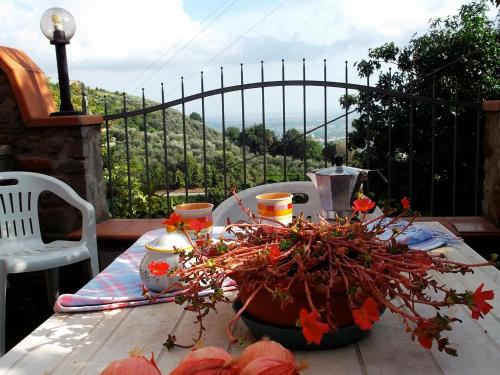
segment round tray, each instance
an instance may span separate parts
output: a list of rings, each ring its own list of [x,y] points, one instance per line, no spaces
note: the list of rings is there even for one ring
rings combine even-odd
[[[273,326],[259,321],[251,316],[247,312],[243,312],[241,317],[245,324],[253,335],[258,339],[262,337],[267,337],[281,344],[289,349],[302,350],[321,350],[338,348],[349,345],[358,341],[367,335],[369,331],[363,331],[357,325],[353,325],[340,328],[334,332],[329,332],[324,335],[319,346],[313,343],[308,344],[302,333],[301,328],[288,328]],[[237,312],[242,307],[242,303],[237,299],[233,304],[233,309]]]

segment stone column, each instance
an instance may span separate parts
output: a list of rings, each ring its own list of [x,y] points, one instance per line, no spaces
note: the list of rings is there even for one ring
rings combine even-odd
[[[16,69],[9,71],[3,68],[0,60],[0,145],[10,145],[14,152],[14,169],[20,171],[29,171],[46,174],[62,180],[70,186],[83,198],[92,204],[95,209],[97,223],[108,217],[105,196],[105,186],[101,153],[101,130],[102,116],[84,116],[50,117],[50,112],[54,105],[50,101],[47,116],[41,116],[29,112],[31,108],[39,106],[43,98],[36,98],[37,93],[49,90],[46,81],[38,78],[29,80],[34,70],[27,70],[23,79],[28,80],[31,87],[40,81],[40,90],[36,88],[31,96],[27,95],[24,86],[16,85],[15,75],[9,75],[13,72],[18,75]],[[54,238],[79,228],[81,224],[80,213],[61,200],[47,194],[40,199],[40,220],[45,238]],[[10,54],[12,49],[7,50]]]
[[[483,189],[484,195],[482,204],[483,214],[486,218],[497,226],[500,226],[500,100],[486,101],[482,105],[486,116],[484,135],[484,182]]]

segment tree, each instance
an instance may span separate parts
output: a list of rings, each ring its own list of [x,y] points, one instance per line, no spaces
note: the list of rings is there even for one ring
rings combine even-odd
[[[202,118],[200,114],[196,112],[192,112],[189,116],[189,119],[196,121],[202,122]]]
[[[303,159],[303,147],[300,146],[303,141],[303,136],[299,129],[291,128],[287,129],[280,142],[278,142],[276,147],[273,148],[273,152],[277,154],[283,155],[284,146],[286,148],[286,155],[298,160]]]
[[[474,205],[474,189],[476,152],[474,147],[476,140],[476,110],[435,104],[435,174],[431,176],[432,159],[432,105],[422,102],[414,102],[413,118],[414,122],[413,154],[410,155],[409,140],[409,124],[410,102],[379,94],[361,92],[356,100],[360,116],[352,122],[353,130],[349,140],[349,148],[355,151],[356,162],[366,167],[370,156],[370,167],[381,168],[384,174],[388,174],[388,156],[390,156],[393,180],[392,195],[394,199],[407,195],[409,190],[409,158],[413,161],[413,176],[414,207],[424,213],[430,213],[431,180],[434,180],[435,190],[435,203],[434,214],[449,214],[451,210],[451,187],[453,176],[453,126],[456,115],[459,124],[457,141],[459,153],[458,158],[457,184],[459,197],[457,201],[457,213],[470,213]],[[436,97],[453,100],[457,83],[459,100],[473,102],[477,101],[478,89],[482,98],[500,98],[500,31],[498,14],[495,20],[487,18],[488,4],[484,1],[476,1],[461,7],[457,15],[431,21],[428,32],[420,36],[414,36],[407,46],[399,47],[392,42],[369,50],[367,59],[360,60],[356,65],[360,77],[368,77],[378,73],[377,87],[408,93],[431,98],[434,81]],[[391,128],[392,148],[389,155],[388,143],[389,119]],[[382,185],[370,184],[373,189],[383,189]],[[394,67],[392,74],[388,72],[386,63]]]
[[[263,128],[262,124],[254,124],[254,125],[246,129],[245,134],[240,133],[238,142],[240,146],[246,145],[251,153],[263,153]],[[276,142],[276,136],[274,132],[270,129],[266,129],[265,134],[265,138],[267,149],[269,149],[272,144]]]
[[[335,157],[337,156],[337,147],[336,143],[332,142],[328,142],[326,146],[323,150],[323,155],[327,161],[333,165]]]
[[[307,159],[310,159],[318,161],[323,159],[323,148],[321,144],[317,141],[309,137],[307,137],[306,142],[306,155]]]
[[[235,127],[228,127],[226,130],[226,136],[228,140],[235,144],[239,144],[240,135],[241,133],[239,128]]]

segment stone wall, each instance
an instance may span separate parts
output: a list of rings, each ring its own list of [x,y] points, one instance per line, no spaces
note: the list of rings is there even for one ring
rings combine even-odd
[[[500,101],[490,101],[484,103],[483,108],[485,112],[486,116],[484,138],[484,154],[485,158],[484,165],[485,176],[483,188],[484,195],[482,207],[485,218],[500,227]]]
[[[63,181],[69,185],[83,198],[93,204],[95,209],[97,222],[104,220],[107,216],[105,196],[105,185],[102,173],[101,142],[101,134],[100,125],[73,126],[28,127],[24,124],[6,76],[0,69],[0,145],[10,145],[14,151],[14,159],[15,170],[22,171],[30,171],[50,175]],[[78,211],[70,208],[63,201],[47,195],[41,198],[40,205],[42,230],[48,238],[57,233],[66,233],[80,227],[81,218]]]

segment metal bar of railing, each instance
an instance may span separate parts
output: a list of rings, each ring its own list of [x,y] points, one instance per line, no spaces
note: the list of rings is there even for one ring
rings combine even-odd
[[[479,197],[479,169],[480,147],[480,130],[481,112],[481,108],[477,106],[476,113],[476,147],[475,170],[475,175],[474,198],[474,215],[478,215]],[[477,102],[480,102],[480,97],[481,89],[482,88],[478,87],[477,92]]]
[[[246,153],[246,135],[245,112],[245,102],[244,91],[242,88],[241,93],[241,107],[242,129],[242,147],[243,169],[243,183],[246,189],[247,185],[247,176]],[[240,65],[240,75],[241,85],[245,84],[244,83],[243,64],[242,62]]]
[[[205,200],[208,196],[208,182],[207,165],[207,161],[206,138],[206,132],[205,109],[205,102],[204,97],[201,98],[202,114],[202,132],[203,142],[203,166],[204,184],[204,188]],[[204,93],[204,75],[202,70],[201,73],[201,92]]]
[[[128,201],[128,213],[129,217],[132,217],[133,210],[132,209],[132,196],[131,179],[130,156],[129,140],[128,127],[128,119],[126,116],[124,119],[125,143],[126,158],[127,168],[127,179]],[[126,97],[126,93],[123,93],[123,111],[125,114],[127,110]]]
[[[151,212],[151,200],[150,179],[149,160],[148,143],[147,120],[147,114],[143,112],[143,125],[145,153],[146,184],[147,198],[147,215],[150,216]],[[143,110],[145,107],[145,97],[144,88],[142,88],[142,104]]]
[[[286,114],[285,91],[285,70],[284,59],[282,59],[282,64],[281,69],[283,86],[282,84],[282,127],[283,135],[282,133],[283,155],[283,165],[284,181],[288,181],[287,170],[287,143],[285,142],[286,128]]]
[[[348,122],[348,111],[349,109],[347,105],[348,101],[348,86],[347,88],[348,82],[348,62],[346,59],[345,64],[345,81],[346,85],[345,90],[345,101],[346,105],[345,110],[345,147],[346,151],[345,158],[345,164],[348,165],[349,163],[349,143]]]
[[[435,195],[435,132],[436,122],[435,103],[432,103],[432,120],[431,127],[432,131],[431,136],[431,187],[430,210],[431,217],[434,213],[435,198],[434,193]],[[433,76],[432,85],[432,96],[435,100],[436,94],[435,89],[436,83],[435,76]]]
[[[414,101],[410,100],[409,126],[409,196],[410,202],[413,202],[413,162],[414,144],[414,140],[413,138],[414,134],[413,130],[414,126]],[[411,81],[409,90],[411,95],[413,91],[413,81]]]
[[[304,180],[306,180],[307,170],[307,139],[306,116],[306,75],[305,62],[305,58],[303,58],[303,63],[302,67],[303,75],[303,148],[304,156],[303,154],[304,177],[303,175]]]
[[[168,144],[167,131],[166,114],[166,110],[164,107],[162,110],[162,127],[164,159],[165,183],[165,187],[167,199],[167,209],[169,212],[171,208],[170,193],[169,181],[168,174]],[[161,96],[162,104],[165,102],[164,85],[162,81],[161,86]]]
[[[455,216],[456,214],[456,194],[457,172],[457,149],[458,141],[457,143],[458,129],[458,107],[455,107],[454,121],[453,130],[453,166],[452,189],[452,215]],[[455,81],[454,96],[456,102],[458,98],[458,83],[459,82]]]
[[[262,119],[262,139],[263,145],[262,143],[263,157],[263,183],[266,184],[267,182],[267,146],[266,133],[265,110],[265,91],[262,85],[261,93],[261,97]],[[264,83],[264,68],[263,61],[261,61],[261,82]]]
[[[184,173],[185,195],[185,202],[187,203],[189,200],[189,175],[188,171],[189,171],[188,165],[187,154],[187,138],[186,121],[185,106],[185,102],[184,81],[182,76],[181,78],[181,90],[182,102],[181,100],[182,108],[182,121],[183,143],[183,159]]]
[[[226,139],[225,116],[225,105],[224,94],[222,91],[221,95],[222,125],[223,148],[223,175],[224,193],[224,197],[227,198],[227,170],[226,165],[227,161],[226,156]],[[221,77],[220,75],[221,83],[221,88],[225,87],[224,86],[223,67],[220,68],[221,72]]]
[[[390,97],[388,107],[388,156],[387,160],[388,166],[388,202],[390,203],[392,192],[392,97]],[[392,68],[389,68],[389,89],[392,89]]]
[[[176,99],[165,103],[152,106],[142,110],[142,109],[130,111],[125,114],[121,113],[108,114],[104,119],[112,120],[141,115],[145,112],[148,113],[159,111],[163,108],[168,108],[172,107],[196,100],[206,97],[237,91],[255,89],[265,87],[298,86],[325,87],[324,80],[302,80],[273,81],[248,83],[243,85],[235,85],[211,90],[187,96],[183,99]],[[456,101],[435,98],[434,99],[417,95],[412,96],[407,93],[393,91],[377,87],[369,87],[365,85],[341,82],[336,82],[330,81],[326,83],[327,87],[337,88],[341,88],[366,92],[371,92],[380,95],[384,95],[405,100],[413,100],[424,103],[430,103],[434,102],[437,104],[451,106],[458,105],[464,108],[476,108],[480,107],[480,103],[474,102]]]
[[[371,99],[369,95],[369,93],[367,93],[366,97],[367,117],[366,146],[366,161],[367,169],[370,170],[371,168],[371,131],[370,127],[371,115]],[[368,178],[367,185],[367,192],[370,192],[370,181]],[[370,77],[368,74],[367,79],[367,86],[369,86],[370,82]]]
[[[323,69],[325,86],[324,87],[324,123],[328,122],[327,121],[327,88],[326,84],[327,80],[327,68],[326,59],[324,59]],[[327,167],[328,165],[327,155],[326,151],[328,143],[328,128],[326,125],[324,128],[324,167]]]
[[[114,217],[114,207],[113,196],[112,173],[112,165],[111,158],[109,130],[109,121],[105,119],[106,136],[107,158],[108,170],[109,188],[110,202],[110,206],[111,216]],[[106,98],[105,96],[104,101],[104,112],[106,116],[108,111],[108,110]]]

